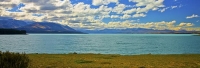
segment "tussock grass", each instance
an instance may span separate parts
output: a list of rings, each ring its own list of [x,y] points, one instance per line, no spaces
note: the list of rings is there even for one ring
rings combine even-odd
[[[29,60],[28,56],[24,53],[20,54],[21,53],[15,53],[7,51],[5,52],[1,52],[0,50],[0,68],[27,68],[29,64]]]

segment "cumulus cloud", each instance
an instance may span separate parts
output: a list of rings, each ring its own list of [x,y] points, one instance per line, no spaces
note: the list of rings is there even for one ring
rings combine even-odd
[[[131,2],[136,2],[137,3],[136,6],[146,6],[151,4],[155,4],[153,6],[161,7],[165,6],[162,4],[164,0],[128,0]]]
[[[115,12],[119,14],[127,7],[123,4],[118,4],[115,8],[114,6],[113,12]]]
[[[123,11],[124,14],[131,14],[136,12],[138,10],[135,8],[132,9]]]
[[[70,1],[68,0],[58,1],[60,0],[40,0],[42,1],[38,0],[21,0],[22,3],[26,5],[20,9],[26,12],[32,12],[33,10],[34,14],[36,12],[43,13],[47,13],[49,11],[59,10],[62,9],[67,9],[65,8],[71,9],[72,7],[72,5]]]
[[[130,21],[131,20],[127,20],[125,21],[109,22],[110,23],[105,24],[107,23],[97,23],[92,24],[93,25],[92,27],[87,25],[88,24],[83,25],[82,23],[82,27],[87,28],[95,29],[99,29],[100,30],[105,28],[114,29],[119,29],[134,28],[144,28],[148,29],[163,30],[177,30],[175,31],[182,30],[189,30],[187,31],[196,30],[200,30],[200,29],[196,29],[191,27],[191,26],[195,26],[191,23],[181,23],[178,25],[176,25],[176,21],[172,21],[168,22],[164,21],[159,22],[155,22],[139,23],[133,23],[135,22],[134,20]],[[95,24],[95,28],[94,25],[94,24]]]
[[[133,8],[125,11],[122,13],[129,14],[136,13],[137,14],[142,13],[146,13],[151,10],[154,11],[159,9],[160,8],[166,7],[163,5],[164,0],[129,0],[129,2],[133,2],[136,3],[136,8]]]
[[[196,18],[200,16],[194,14],[190,16],[185,17],[188,19],[192,18]]]
[[[121,16],[117,15],[111,15],[111,18],[119,18]]]
[[[132,5],[127,5],[120,3],[119,4],[119,0],[92,0],[92,4],[87,4],[83,2],[78,2],[74,4],[71,3],[71,0],[0,0],[0,16],[9,17],[13,17],[14,19],[21,20],[32,20],[38,22],[47,21],[52,22],[56,22],[64,25],[68,25],[71,27],[75,28],[89,29],[93,29],[118,28],[141,28],[156,29],[160,30],[165,29],[176,30],[185,29],[192,30],[196,29],[190,27],[195,25],[191,23],[181,23],[177,25],[176,21],[166,22],[165,21],[159,22],[136,23],[140,21],[139,17],[146,17],[148,12],[151,11],[159,11],[163,12],[167,9],[172,8],[177,8],[177,6],[167,7],[166,8],[163,4],[164,0],[130,0],[128,1],[136,3]],[[18,9],[22,12],[11,12],[7,10],[11,9],[16,6],[20,4],[24,4],[24,6]],[[194,18],[199,16],[193,14],[192,16],[188,16],[188,18]],[[114,8],[107,5],[111,3],[115,3],[115,4]],[[103,20],[104,18],[111,19],[109,22],[104,22]],[[92,6],[93,4],[95,7],[94,9]],[[118,21],[119,18],[121,20],[119,21]],[[116,22],[115,19],[117,19],[117,20]]]
[[[120,18],[123,19],[127,19],[131,18],[131,15],[125,14]]]
[[[194,25],[195,24],[189,23],[185,23],[183,22],[181,23],[177,26],[184,27],[190,27]]]
[[[143,17],[147,16],[146,15],[142,13],[137,13],[139,14],[135,14],[134,13],[133,18]]]
[[[125,9],[127,8],[127,5],[123,4],[120,4],[118,0],[93,0],[92,3],[93,5],[98,6],[100,7],[96,8],[91,8],[91,6],[90,4],[86,4],[82,2],[79,2],[75,4],[72,4],[70,0],[41,0],[43,1],[37,0],[2,0],[0,3],[4,4],[8,3],[9,4],[16,4],[10,7],[11,8],[12,8],[20,3],[26,5],[18,9],[23,12],[18,13],[14,13],[8,12],[5,8],[1,6],[2,9],[0,10],[1,16],[12,16],[17,19],[23,19],[21,20],[28,19],[36,21],[52,21],[59,22],[65,20],[67,23],[67,20],[71,21],[70,19],[76,18],[79,19],[85,17],[84,20],[78,20],[81,22],[88,20],[88,21],[101,20],[104,18],[115,18],[126,19],[133,18],[144,17],[147,15],[143,12],[147,12],[150,10],[157,10],[162,4],[162,0],[155,1],[150,3],[148,0],[145,0],[145,3],[147,3],[144,8],[139,6],[133,5],[135,6],[131,9],[129,10]],[[112,7],[105,6],[111,3],[116,3],[116,6],[112,8]],[[108,15],[112,12],[113,12],[117,14],[121,14],[123,16],[110,15],[112,16]],[[39,14],[43,16],[38,17],[34,16],[34,14]],[[141,3],[143,2],[135,1],[137,3]],[[133,14],[133,17],[130,17],[130,15],[132,16]],[[4,5],[7,6],[8,8],[8,5]],[[20,17],[21,16],[23,17]]]
[[[98,6],[101,5],[107,5],[111,3],[117,3],[118,5],[119,1],[117,0],[92,0],[92,5]]]
[[[10,9],[16,6],[21,2],[17,0],[0,0],[0,8],[1,10],[7,8],[5,9]]]

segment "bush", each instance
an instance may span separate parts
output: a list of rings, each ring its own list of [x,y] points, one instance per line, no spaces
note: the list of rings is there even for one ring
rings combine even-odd
[[[25,53],[19,54],[21,53],[15,53],[7,51],[8,52],[1,52],[0,50],[0,68],[27,68],[29,63],[29,60],[28,55],[27,57]]]

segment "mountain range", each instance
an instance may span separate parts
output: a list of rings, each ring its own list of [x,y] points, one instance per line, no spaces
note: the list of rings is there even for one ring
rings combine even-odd
[[[134,28],[118,29],[111,29],[95,30],[79,29],[76,30],[66,25],[64,25],[52,22],[37,22],[31,21],[17,20],[10,18],[4,17],[0,17],[0,28],[9,29],[25,30],[28,33],[82,33],[80,34],[85,33],[90,33],[107,34],[200,34],[200,32],[196,31],[188,31],[182,30],[178,31],[170,30],[157,30],[141,28]]]
[[[88,33],[92,33],[96,34],[94,33],[103,34],[200,34],[200,32],[196,31],[188,31],[182,30],[178,31],[170,30],[155,30],[151,29],[139,28],[128,28],[124,29],[110,29],[96,30],[80,30],[80,31]]]
[[[66,25],[63,25],[51,22],[39,22],[27,21],[17,20],[8,18],[4,19],[6,18],[2,19],[0,16],[1,20],[0,18],[0,28],[9,29],[13,29],[24,30],[28,33],[82,33],[82,32],[75,30],[72,28]]]

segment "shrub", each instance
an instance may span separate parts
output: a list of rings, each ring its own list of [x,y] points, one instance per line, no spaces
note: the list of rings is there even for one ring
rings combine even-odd
[[[28,55],[27,57],[25,53],[19,54],[21,53],[15,53],[7,51],[5,52],[1,52],[0,50],[0,68],[27,68],[29,63],[29,60]]]

